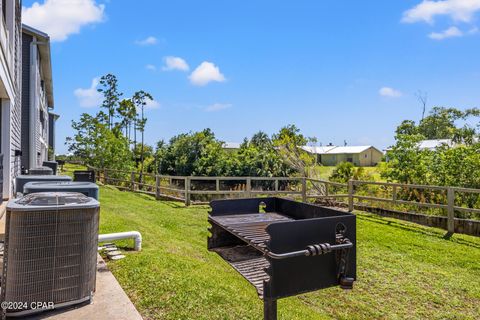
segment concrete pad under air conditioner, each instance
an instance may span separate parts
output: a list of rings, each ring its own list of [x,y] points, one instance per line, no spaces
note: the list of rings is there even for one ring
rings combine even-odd
[[[141,316],[134,306],[113,275],[108,269],[102,258],[98,256],[97,272],[96,279],[96,290],[92,304],[85,304],[63,309],[50,311],[30,317],[22,318],[31,320],[36,319],[63,320],[78,319],[105,319],[128,320],[142,320]]]

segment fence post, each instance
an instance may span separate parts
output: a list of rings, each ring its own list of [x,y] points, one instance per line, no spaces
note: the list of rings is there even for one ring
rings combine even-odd
[[[155,175],[155,185],[156,187],[155,192],[156,196],[156,200],[159,200],[160,198],[160,177],[157,175]]]
[[[395,184],[392,188],[392,196],[393,204],[395,205],[397,198],[397,187]]]
[[[325,190],[325,196],[328,197],[329,196],[329,192],[328,187],[329,189],[329,184],[327,183],[324,184]]]
[[[104,169],[104,185],[105,185],[109,184],[107,182],[107,169]]]
[[[190,206],[191,202],[190,195],[191,184],[191,180],[190,177],[185,177],[185,204],[186,206]]]
[[[301,189],[302,197],[302,202],[306,202],[307,200],[307,188],[306,177],[303,177],[301,182],[302,184],[302,191]]]
[[[252,196],[252,179],[251,177],[247,177],[245,194],[247,198],[251,198]]]
[[[455,214],[454,206],[455,204],[455,191],[453,188],[449,187],[447,189],[447,229],[449,233],[453,234],[455,231],[455,220],[454,222]]]
[[[216,179],[216,192],[219,192],[220,190],[220,181],[218,177]]]
[[[135,172],[133,171],[131,172],[130,183],[130,188],[133,193],[135,190]]]
[[[348,183],[348,211],[351,212],[353,211],[354,207],[354,184],[353,180],[349,180]]]

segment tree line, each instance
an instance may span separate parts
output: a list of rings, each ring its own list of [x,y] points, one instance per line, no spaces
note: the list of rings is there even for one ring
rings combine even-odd
[[[123,94],[119,89],[118,80],[115,75],[108,74],[100,78],[98,91],[103,95],[103,101],[99,112],[94,115],[83,113],[78,121],[72,120],[73,136],[67,138],[68,150],[76,157],[81,159],[89,166],[127,171],[134,170],[150,173],[183,176],[195,175],[202,176],[259,176],[263,177],[280,176],[305,175],[315,162],[315,158],[297,147],[315,140],[304,136],[295,125],[287,125],[271,136],[261,131],[249,138],[245,138],[239,149],[233,151],[224,149],[224,142],[218,139],[212,130],[208,128],[198,132],[181,133],[173,137],[168,141],[160,140],[153,147],[144,143],[144,135],[147,119],[145,112],[146,103],[154,98],[148,93],[142,90],[135,92],[131,98],[122,98]]]
[[[81,114],[80,119],[72,122],[73,136],[66,139],[68,149],[74,156],[83,160],[89,165],[101,168],[109,167],[121,170],[129,170],[138,165],[143,172],[145,153],[144,134],[147,121],[145,110],[148,101],[153,100],[152,95],[142,90],[137,91],[129,98],[122,98],[123,94],[119,89],[117,77],[111,73],[100,78],[98,91],[103,95],[103,101],[100,107],[100,111],[93,115],[86,113]]]
[[[143,90],[136,91],[130,98],[124,98],[115,75],[107,74],[100,79],[98,91],[104,96],[100,111],[93,115],[84,112],[77,121],[72,121],[74,136],[67,138],[68,149],[77,157],[94,167],[182,176],[196,175],[201,176],[310,176],[310,170],[315,164],[315,158],[298,147],[317,141],[303,135],[295,125],[287,125],[274,134],[269,135],[261,131],[249,138],[245,138],[239,149],[233,151],[224,149],[224,142],[218,139],[212,130],[208,129],[197,132],[190,132],[178,134],[167,141],[161,139],[153,147],[144,143],[144,134],[147,121],[145,110],[148,101],[154,98]],[[476,108],[461,110],[454,108],[435,107],[419,121],[405,120],[396,128],[395,143],[387,152],[386,161],[378,165],[382,178],[388,181],[413,184],[443,185],[480,188],[480,143],[479,139],[480,111]],[[354,177],[361,180],[370,178],[360,169],[354,169],[352,165],[341,164],[330,178],[338,182]],[[421,149],[419,143],[427,139],[448,139],[453,143],[442,145],[433,149]]]
[[[429,114],[417,123],[410,120],[405,120],[397,127],[395,137],[396,143],[387,153],[387,161],[384,165],[381,172],[383,177],[388,180],[403,183],[480,188],[480,143],[479,138],[480,112],[477,108],[461,110],[455,108],[433,107]],[[444,143],[435,148],[429,149],[420,147],[420,141],[431,139],[447,139],[448,143]]]

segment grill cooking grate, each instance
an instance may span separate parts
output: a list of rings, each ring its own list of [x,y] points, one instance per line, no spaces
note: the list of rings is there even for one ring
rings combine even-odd
[[[266,246],[265,242],[271,238],[266,231],[267,226],[272,223],[282,221],[288,221],[293,219],[286,216],[272,212],[267,213],[261,213],[237,215],[214,216],[210,217],[211,220],[223,228],[255,248],[263,252],[266,250]]]
[[[230,263],[236,271],[237,271],[248,281],[255,287],[260,298],[263,299],[264,281],[268,281],[269,277],[264,268],[268,268],[270,264],[264,257],[259,258],[238,262]]]

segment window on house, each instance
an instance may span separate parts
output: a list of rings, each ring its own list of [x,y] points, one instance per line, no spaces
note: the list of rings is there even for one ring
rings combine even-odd
[[[368,158],[368,154],[366,154],[365,153],[364,158]]]

